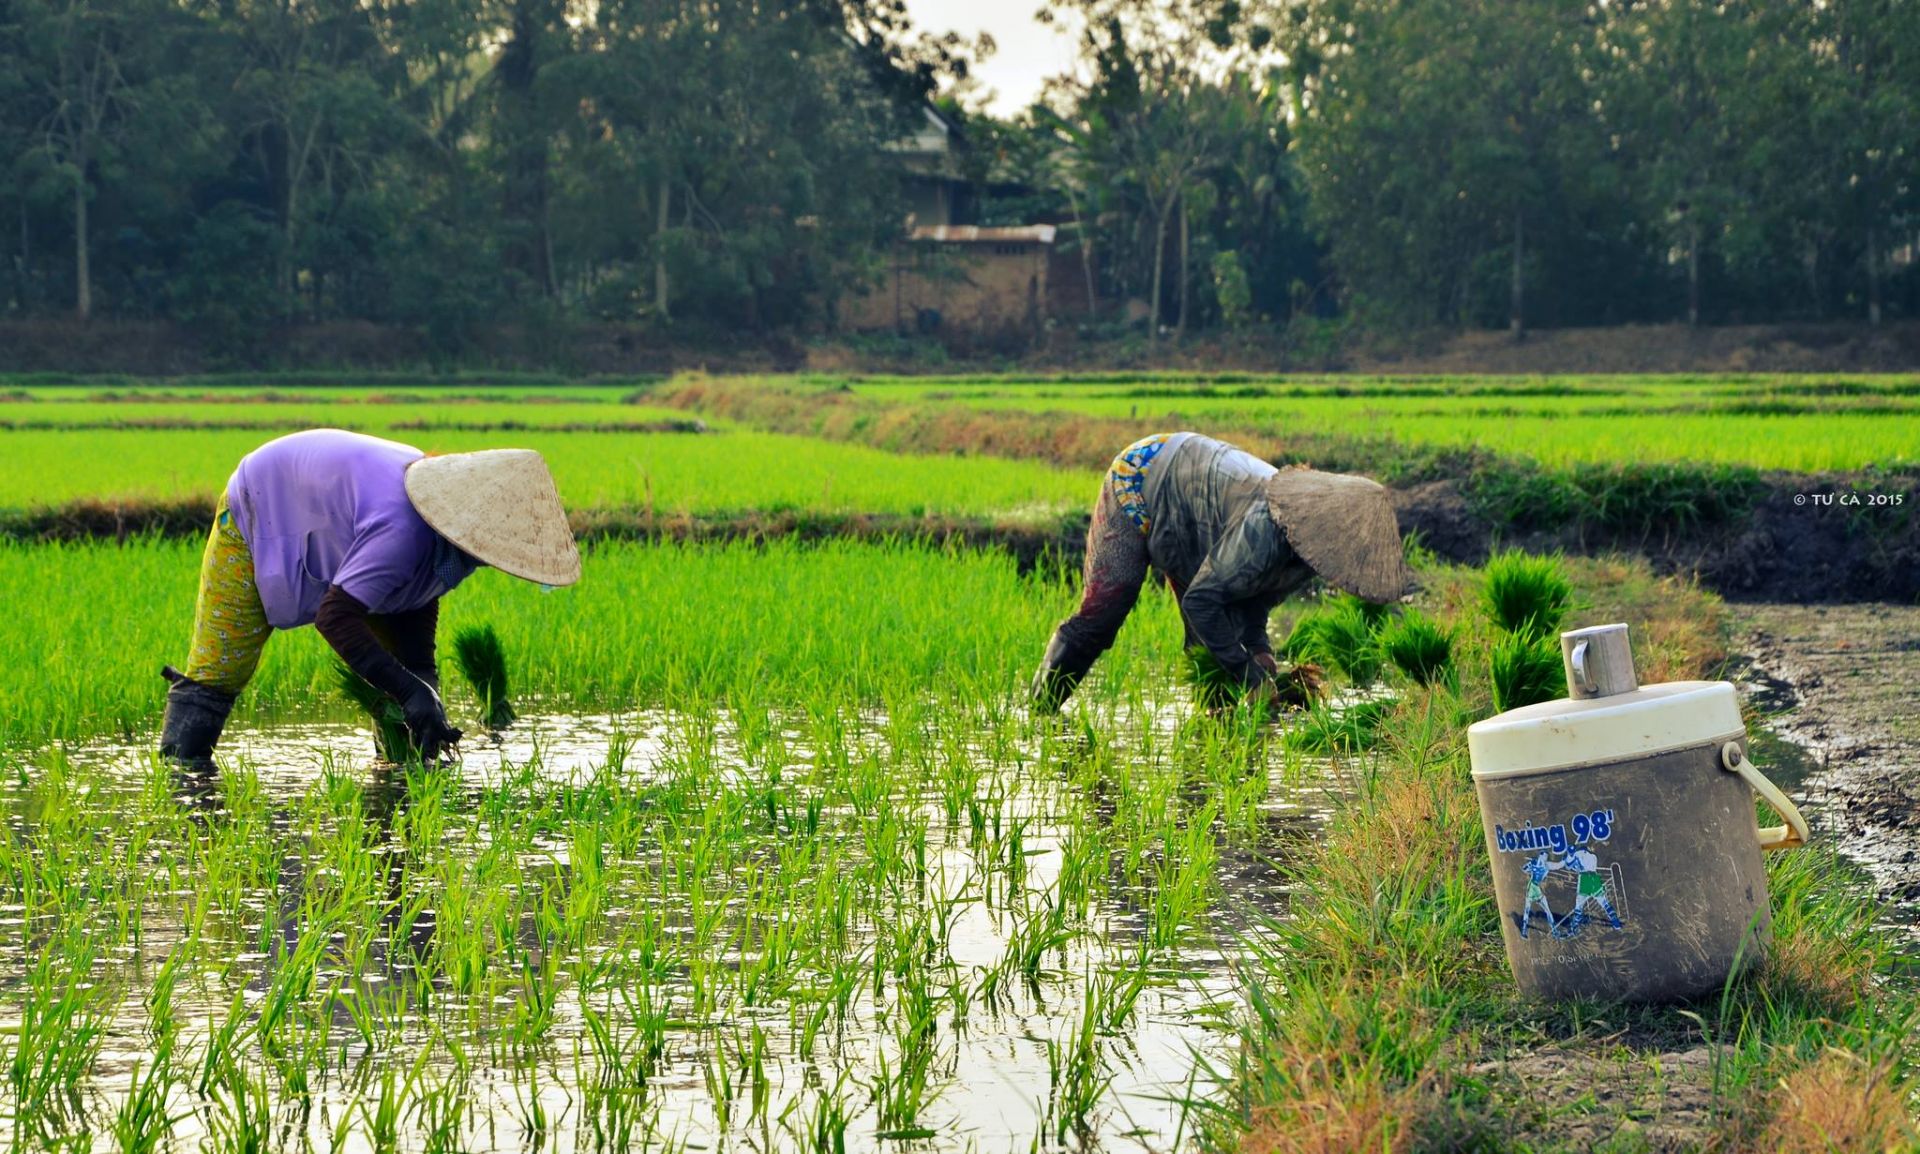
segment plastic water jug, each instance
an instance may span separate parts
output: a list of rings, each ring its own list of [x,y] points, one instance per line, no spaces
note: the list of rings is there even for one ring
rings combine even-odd
[[[1513,709],[1469,727],[1469,747],[1509,963],[1521,991],[1534,997],[1672,1001],[1707,995],[1762,957],[1769,936],[1770,912],[1762,851],[1804,845],[1808,827],[1796,807],[1751,764],[1734,686],[1724,681],[1685,681],[1638,687],[1624,623],[1561,634],[1570,698]],[[1787,820],[1788,825],[1761,829],[1756,818],[1756,792]]]

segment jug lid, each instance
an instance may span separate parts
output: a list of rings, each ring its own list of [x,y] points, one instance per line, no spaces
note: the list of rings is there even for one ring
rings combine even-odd
[[[1563,699],[1517,708],[1471,725],[1467,732],[1474,779],[1504,778],[1653,755],[1741,736],[1745,733],[1733,684],[1723,681],[1679,681],[1642,687],[1630,692],[1583,700]]]

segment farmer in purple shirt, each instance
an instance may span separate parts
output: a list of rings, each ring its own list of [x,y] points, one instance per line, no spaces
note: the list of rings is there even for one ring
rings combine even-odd
[[[508,449],[428,457],[413,447],[347,431],[322,429],[277,438],[242,458],[220,501],[203,563],[187,670],[162,669],[171,683],[161,741],[162,756],[193,765],[208,765],[236,696],[252,677],[270,632],[313,624],[352,670],[401,705],[413,744],[428,759],[460,740],[439,699],[435,647],[439,599],[482,564],[548,586],[569,585],[580,577],[580,559],[551,476],[537,451]]]

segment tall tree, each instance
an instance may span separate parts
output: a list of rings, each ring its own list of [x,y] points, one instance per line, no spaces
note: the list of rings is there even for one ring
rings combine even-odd
[[[391,140],[397,60],[379,40],[370,8],[356,0],[229,0],[238,24],[242,60],[235,86],[241,124],[267,188],[279,233],[276,255],[276,287],[282,314],[291,318],[296,312],[296,274],[301,258],[302,232],[311,209],[306,197],[316,185],[338,192],[371,172],[373,155]]]
[[[1604,27],[1596,70],[1601,77],[1602,117],[1625,156],[1644,219],[1683,259],[1686,287],[1685,320],[1690,327],[1701,323],[1703,264],[1715,239],[1736,226],[1750,184],[1741,133],[1754,126],[1743,112],[1752,101],[1756,12],[1745,3],[1698,4],[1688,0],[1651,0],[1612,7]]]
[[[1812,112],[1819,136],[1827,142],[1824,158],[1840,226],[1857,238],[1865,283],[1866,315],[1877,326],[1883,317],[1886,255],[1896,223],[1911,204],[1916,176],[1916,133],[1920,133],[1920,9],[1902,0],[1833,0],[1813,6],[1809,15],[1815,83]]]
[[[35,151],[67,193],[72,231],[75,317],[87,320],[94,310],[91,209],[102,169],[112,165],[144,106],[163,103],[168,80],[163,63],[173,23],[163,3],[138,1],[103,3],[96,0],[21,0],[15,6],[19,31],[18,48],[28,91],[36,98],[25,106],[38,108]]]
[[[1587,5],[1579,0],[1470,0],[1444,5],[1405,5],[1389,0],[1301,0],[1284,40],[1296,96],[1296,146],[1318,221],[1353,294],[1413,323],[1466,319],[1478,281],[1498,257],[1506,270],[1508,323],[1517,336],[1527,325],[1529,270],[1548,264],[1549,243],[1580,210],[1574,196],[1589,180],[1577,168],[1604,160],[1578,55],[1590,34]]]

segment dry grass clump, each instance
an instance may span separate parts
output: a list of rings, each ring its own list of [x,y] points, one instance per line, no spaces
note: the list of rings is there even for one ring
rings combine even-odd
[[[1845,941],[1828,935],[1802,932],[1778,936],[1767,945],[1766,957],[1757,979],[1764,997],[1775,1002],[1790,999],[1822,1009],[1837,1019],[1853,1014],[1870,994],[1874,978],[1873,955]]]
[[[1375,1154],[1400,1154],[1413,1150],[1416,1132],[1434,1097],[1430,1080],[1393,1086],[1376,1071],[1327,1054],[1294,1051],[1279,1060],[1289,1073],[1293,1092],[1287,1099],[1254,1108],[1251,1126],[1241,1142],[1241,1154],[1350,1154],[1359,1150]]]
[[[1887,1061],[1871,1062],[1844,1051],[1829,1049],[1784,1077],[1773,1097],[1779,1108],[1751,1149],[1776,1154],[1878,1154],[1915,1149],[1920,1137],[1907,1113],[1908,1088]]]
[[[1461,838],[1462,826],[1478,823],[1477,806],[1469,786],[1435,777],[1410,775],[1383,778],[1367,802],[1365,814],[1337,852],[1327,854],[1318,864],[1327,889],[1360,897],[1388,885],[1424,888],[1435,879],[1457,872],[1475,847]]]
[[[1644,560],[1612,556],[1567,560],[1577,585],[1592,597],[1592,623],[1627,621],[1633,624],[1633,644],[1637,674],[1642,684],[1707,677],[1727,657],[1730,628],[1725,603],[1690,579],[1679,576],[1656,577]]]

